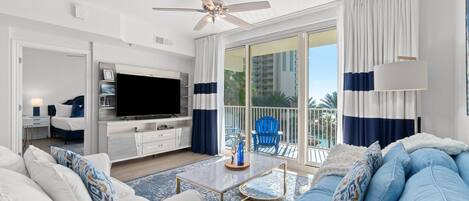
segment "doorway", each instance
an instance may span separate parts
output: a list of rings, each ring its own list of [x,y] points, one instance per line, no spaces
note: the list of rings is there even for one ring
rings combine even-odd
[[[51,146],[63,148],[84,155],[90,152],[90,129],[91,125],[89,108],[91,90],[90,63],[90,51],[84,50],[77,50],[17,41],[13,41],[12,57],[19,62],[13,63],[12,74],[13,93],[12,100],[13,109],[17,104],[18,110],[12,112],[13,125],[12,150],[22,154],[28,147],[32,145],[49,153]]]

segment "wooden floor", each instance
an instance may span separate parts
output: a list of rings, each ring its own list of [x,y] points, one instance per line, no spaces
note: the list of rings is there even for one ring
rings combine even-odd
[[[198,154],[188,151],[177,151],[159,155],[142,158],[123,162],[115,163],[112,165],[111,174],[114,177],[122,181],[127,181],[159,172],[175,168],[193,163],[211,158],[211,156],[206,155]]]
[[[46,139],[41,139],[31,140],[32,145],[40,149],[49,153],[50,153],[50,145],[54,145],[63,143],[65,142],[61,139],[48,138]]]
[[[307,161],[308,163],[317,164],[322,164],[327,157],[328,155],[328,150],[324,149],[314,148],[310,147],[309,149],[308,147]],[[288,158],[296,159],[298,156],[298,149],[296,145],[288,144],[280,144],[278,154],[276,155]],[[259,148],[259,152],[270,154],[274,155],[275,151],[275,149],[272,145],[272,147],[261,147]]]

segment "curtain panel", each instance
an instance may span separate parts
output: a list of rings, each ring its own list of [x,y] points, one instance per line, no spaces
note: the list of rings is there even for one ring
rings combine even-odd
[[[344,70],[343,85],[344,89],[343,100],[343,143],[361,146],[368,146],[379,139],[382,147],[397,140],[415,134],[415,122],[417,118],[416,109],[416,92],[380,92],[374,91],[373,66],[386,63],[397,62],[397,56],[417,56],[418,47],[416,31],[418,27],[417,20],[417,0],[343,0],[342,15],[340,21],[343,25],[343,60],[341,64]]]
[[[220,84],[219,80],[223,80],[223,76],[219,73],[223,73],[224,47],[223,40],[218,35],[213,35],[198,39],[195,42],[196,53],[194,75],[193,123],[192,134],[192,152],[211,155],[218,154],[222,145],[223,137],[222,132],[218,132],[223,129],[222,118],[222,110],[218,110],[223,101],[219,98],[223,96],[223,90],[219,88],[223,86],[223,83]]]

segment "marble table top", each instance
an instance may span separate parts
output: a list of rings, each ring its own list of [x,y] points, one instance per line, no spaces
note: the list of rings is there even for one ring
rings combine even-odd
[[[246,161],[250,161],[250,167],[244,170],[231,170],[225,167],[225,163],[231,160],[226,156],[215,162],[202,167],[184,172],[176,175],[182,180],[190,182],[220,193],[223,193],[248,181],[264,174],[286,163],[286,161],[282,159],[253,153],[249,153],[245,155]]]

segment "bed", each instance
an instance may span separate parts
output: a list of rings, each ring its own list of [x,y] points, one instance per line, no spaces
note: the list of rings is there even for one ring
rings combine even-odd
[[[60,137],[64,140],[65,144],[69,143],[70,141],[74,141],[83,140],[84,136],[85,121],[84,117],[60,117],[56,116],[56,109],[55,105],[48,105],[48,114],[51,118],[51,135],[53,138]],[[65,105],[69,105],[78,104],[84,105],[84,96],[79,96],[72,99],[66,101],[61,104]]]

